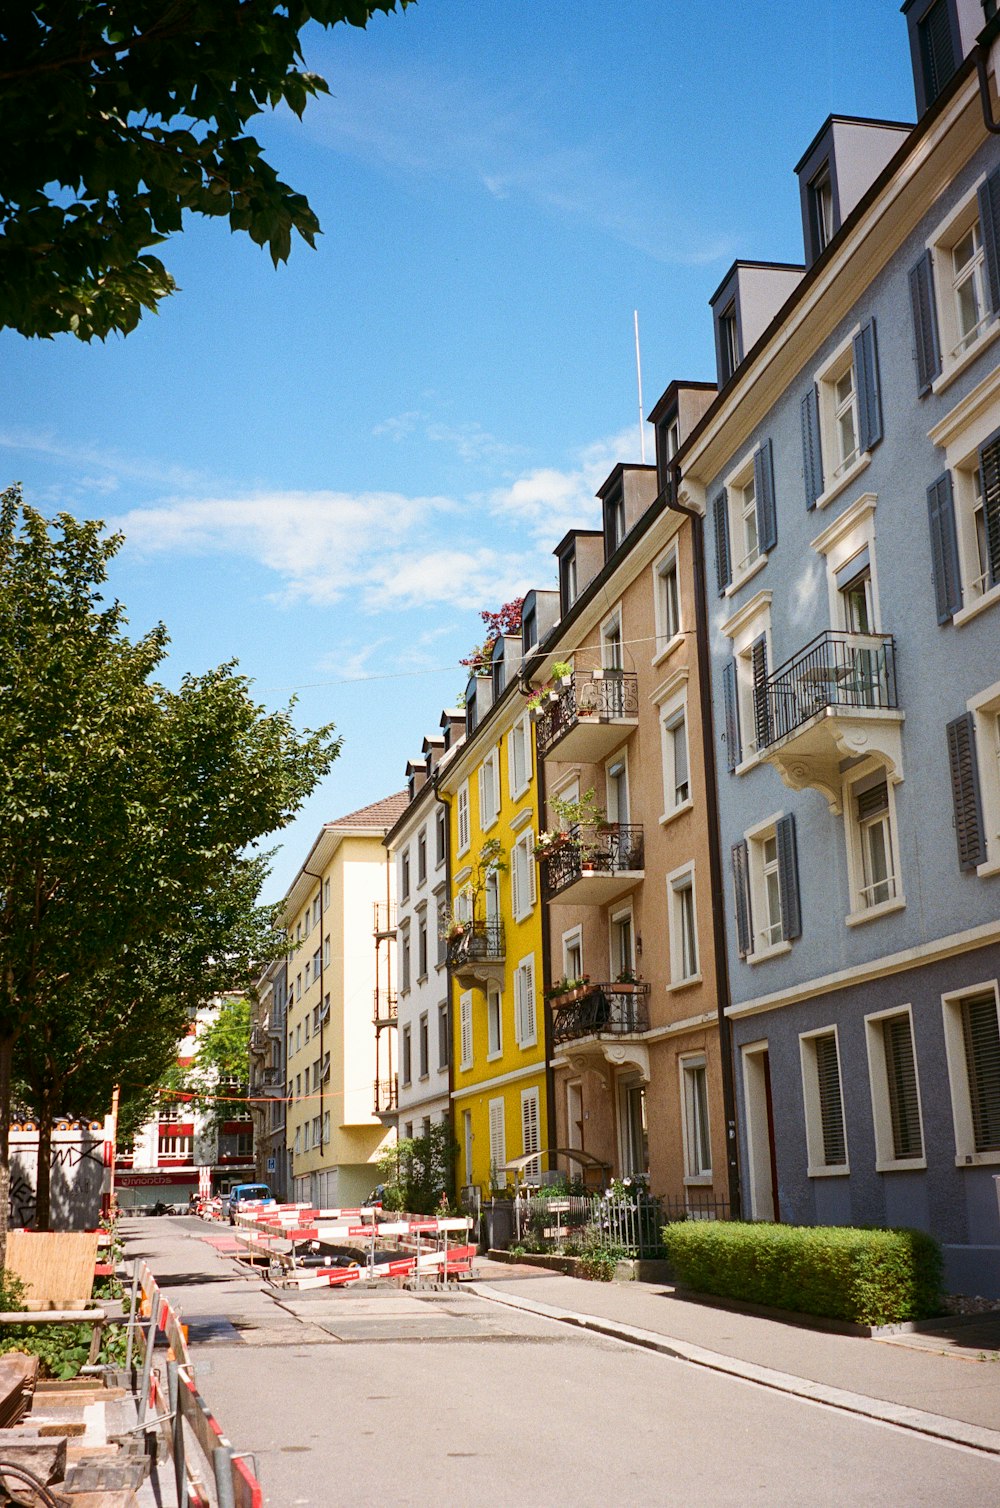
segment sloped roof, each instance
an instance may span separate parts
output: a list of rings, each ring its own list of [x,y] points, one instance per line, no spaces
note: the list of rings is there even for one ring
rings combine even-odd
[[[344,816],[340,817],[325,825],[330,828],[390,828],[402,814],[408,803],[408,793],[404,790],[370,804]]]

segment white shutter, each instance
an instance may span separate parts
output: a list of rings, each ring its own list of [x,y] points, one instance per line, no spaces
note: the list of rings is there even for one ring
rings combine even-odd
[[[524,764],[524,784],[529,785],[532,778],[533,772],[533,726],[530,716],[526,713],[522,718],[523,734]]]
[[[471,1068],[473,1057],[472,1012],[472,999],[471,994],[464,994],[460,1000],[460,1045],[461,1061],[460,1066],[464,1069]]]
[[[488,816],[486,800],[486,777],[487,771],[485,765],[480,765],[478,773],[479,825],[482,831],[488,824]]]
[[[510,798],[513,798],[518,788],[518,782],[516,766],[515,745],[516,726],[507,736],[508,789]]]
[[[522,982],[520,966],[515,971],[513,977],[514,999],[514,1015],[515,1037],[518,1046],[522,1045]]]
[[[464,782],[458,792],[458,852],[464,852],[470,845],[469,798],[468,783]]]
[[[491,1176],[495,1169],[500,1185],[506,1180],[499,1172],[507,1163],[505,1136],[505,1107],[503,1098],[489,1100],[489,1131]]]
[[[533,830],[529,830],[524,839],[525,849],[525,860],[528,873],[528,888],[531,906],[536,905],[537,895],[537,880],[536,876],[537,868],[534,854],[535,836]]]
[[[536,1006],[534,988],[534,958],[530,957],[521,963],[523,1011],[522,1044],[528,1046],[536,1041]]]
[[[524,1154],[540,1152],[539,1103],[539,1097],[537,1087],[521,1092],[522,1136],[522,1149]],[[540,1170],[538,1161],[529,1165],[524,1172],[537,1176]]]
[[[491,769],[493,798],[492,813],[494,817],[499,814],[501,803],[500,756],[499,745],[491,757]]]
[[[515,843],[511,853],[510,873],[511,887],[511,903],[512,913],[515,920],[521,920],[521,886],[518,860],[519,844]]]

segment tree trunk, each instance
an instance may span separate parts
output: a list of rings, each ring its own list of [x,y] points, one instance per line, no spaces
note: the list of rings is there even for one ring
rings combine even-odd
[[[48,1231],[51,1227],[51,1170],[53,1117],[52,1102],[46,1095],[37,1107],[38,1121],[38,1155],[37,1159],[35,1228],[40,1231]]]
[[[0,1036],[0,1273],[5,1268],[10,1202],[10,1177],[9,1136],[11,1112],[11,1088],[14,1039],[13,1035]]]

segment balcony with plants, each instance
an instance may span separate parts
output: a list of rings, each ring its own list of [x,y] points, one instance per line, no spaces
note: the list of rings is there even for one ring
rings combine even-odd
[[[648,1002],[651,986],[629,971],[624,971],[614,981],[593,983],[587,975],[576,979],[562,978],[545,991],[546,1005],[552,1010],[553,1040],[556,1046],[588,1038],[641,1036],[650,1029]]]
[[[599,763],[617,748],[638,723],[637,674],[617,669],[575,670],[567,664],[557,663],[553,668],[553,683],[529,703],[536,725],[536,740],[540,758],[569,763]]]
[[[469,885],[453,911],[445,917],[441,937],[446,946],[446,962],[461,988],[504,982],[505,940],[503,923],[487,906],[487,897],[497,876],[507,869],[499,839],[490,839],[483,844],[471,868]]]
[[[841,809],[842,761],[864,755],[876,755],[898,779],[902,771],[901,711],[898,704],[894,638],[890,635],[830,630],[823,631],[769,675],[755,665],[752,693],[753,735],[757,753],[775,767],[785,784],[794,789],[817,788],[825,795],[833,812]]]
[[[644,836],[642,824],[608,821],[605,809],[596,802],[594,791],[590,788],[579,801],[564,801],[554,798],[548,803],[561,826],[539,834],[534,850],[540,864],[542,898],[546,901],[557,901],[562,904],[609,904],[630,891],[644,878]]]

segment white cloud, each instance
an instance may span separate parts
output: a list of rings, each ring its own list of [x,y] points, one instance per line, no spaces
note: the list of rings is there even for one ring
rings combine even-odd
[[[632,428],[586,446],[568,468],[542,467],[517,478],[510,485],[492,490],[486,501],[491,512],[498,517],[515,520],[530,529],[538,545],[551,549],[569,528],[600,527],[600,505],[595,496],[596,490],[619,461],[633,459],[640,446],[636,430]],[[647,437],[647,455],[652,456],[652,439]]]

